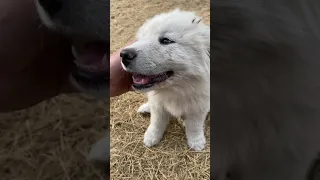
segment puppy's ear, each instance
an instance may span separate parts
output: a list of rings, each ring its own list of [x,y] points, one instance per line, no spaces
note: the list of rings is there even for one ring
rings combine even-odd
[[[192,20],[192,24],[199,24],[202,20],[202,18],[201,17],[197,17]]]
[[[203,40],[206,42],[204,42],[206,50],[206,53],[210,59],[210,27],[206,25],[202,24],[199,25],[201,26],[205,26],[204,30],[203,28],[203,34],[202,32]],[[196,16],[195,16],[193,20],[192,18],[192,24],[199,24],[203,19],[202,17]]]
[[[210,60],[210,26],[208,26],[205,30],[204,36],[205,40],[205,46],[207,54]]]

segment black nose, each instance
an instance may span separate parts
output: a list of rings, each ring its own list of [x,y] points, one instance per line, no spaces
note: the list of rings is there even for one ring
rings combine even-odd
[[[39,3],[46,12],[47,12],[49,16],[53,16],[55,14],[60,10],[62,6],[63,0],[38,0]]]
[[[120,56],[122,59],[122,63],[126,66],[128,66],[130,63],[136,56],[137,55],[135,50],[130,48],[126,49],[124,49],[120,52]]]

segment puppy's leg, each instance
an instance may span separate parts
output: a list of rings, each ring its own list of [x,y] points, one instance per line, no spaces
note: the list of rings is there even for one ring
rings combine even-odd
[[[169,120],[169,113],[165,110],[163,106],[159,105],[154,105],[150,106],[152,104],[149,104],[150,109],[151,117],[151,121],[149,126],[144,136],[144,144],[148,147],[154,146],[155,145],[159,143],[162,138],[168,124]]]
[[[142,105],[138,108],[137,112],[143,114],[149,114],[150,112],[150,108],[148,103],[146,103]]]
[[[101,169],[104,174],[105,177],[106,175],[106,179],[109,179],[110,173],[110,139],[109,134],[108,132],[107,136],[95,143],[89,153],[89,155],[88,160],[94,164],[96,166]]]
[[[188,142],[189,147],[194,150],[199,151],[205,148],[206,140],[204,134],[204,123],[206,118],[206,114],[204,113],[200,113],[202,114],[192,114],[186,115],[184,120],[185,122],[186,134]]]

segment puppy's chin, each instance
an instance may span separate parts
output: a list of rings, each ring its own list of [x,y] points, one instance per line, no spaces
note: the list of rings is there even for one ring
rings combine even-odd
[[[137,92],[142,93],[147,93],[154,90],[161,89],[161,87],[164,87],[158,84],[165,84],[165,82],[162,82],[162,83],[151,85],[153,86],[147,87],[143,87],[145,88],[138,87],[134,84],[132,85],[132,89]]]
[[[75,74],[70,74],[69,78],[71,83],[79,92],[87,94],[92,96],[98,99],[105,99],[109,97],[109,86],[106,84],[98,84],[94,86],[92,84],[88,84],[84,82],[78,80],[74,75]]]

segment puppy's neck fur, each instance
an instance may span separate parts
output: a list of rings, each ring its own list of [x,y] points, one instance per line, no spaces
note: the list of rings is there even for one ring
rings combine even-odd
[[[210,99],[210,85],[209,74],[207,77],[203,77],[200,79],[188,81],[183,81],[186,83],[181,83],[177,85],[171,86],[168,88],[157,89],[147,93],[149,101],[154,101],[161,102],[165,109],[169,112],[176,117],[180,117],[188,113],[197,112],[209,113],[210,102],[207,100]],[[199,104],[199,107],[190,106],[190,104]]]

